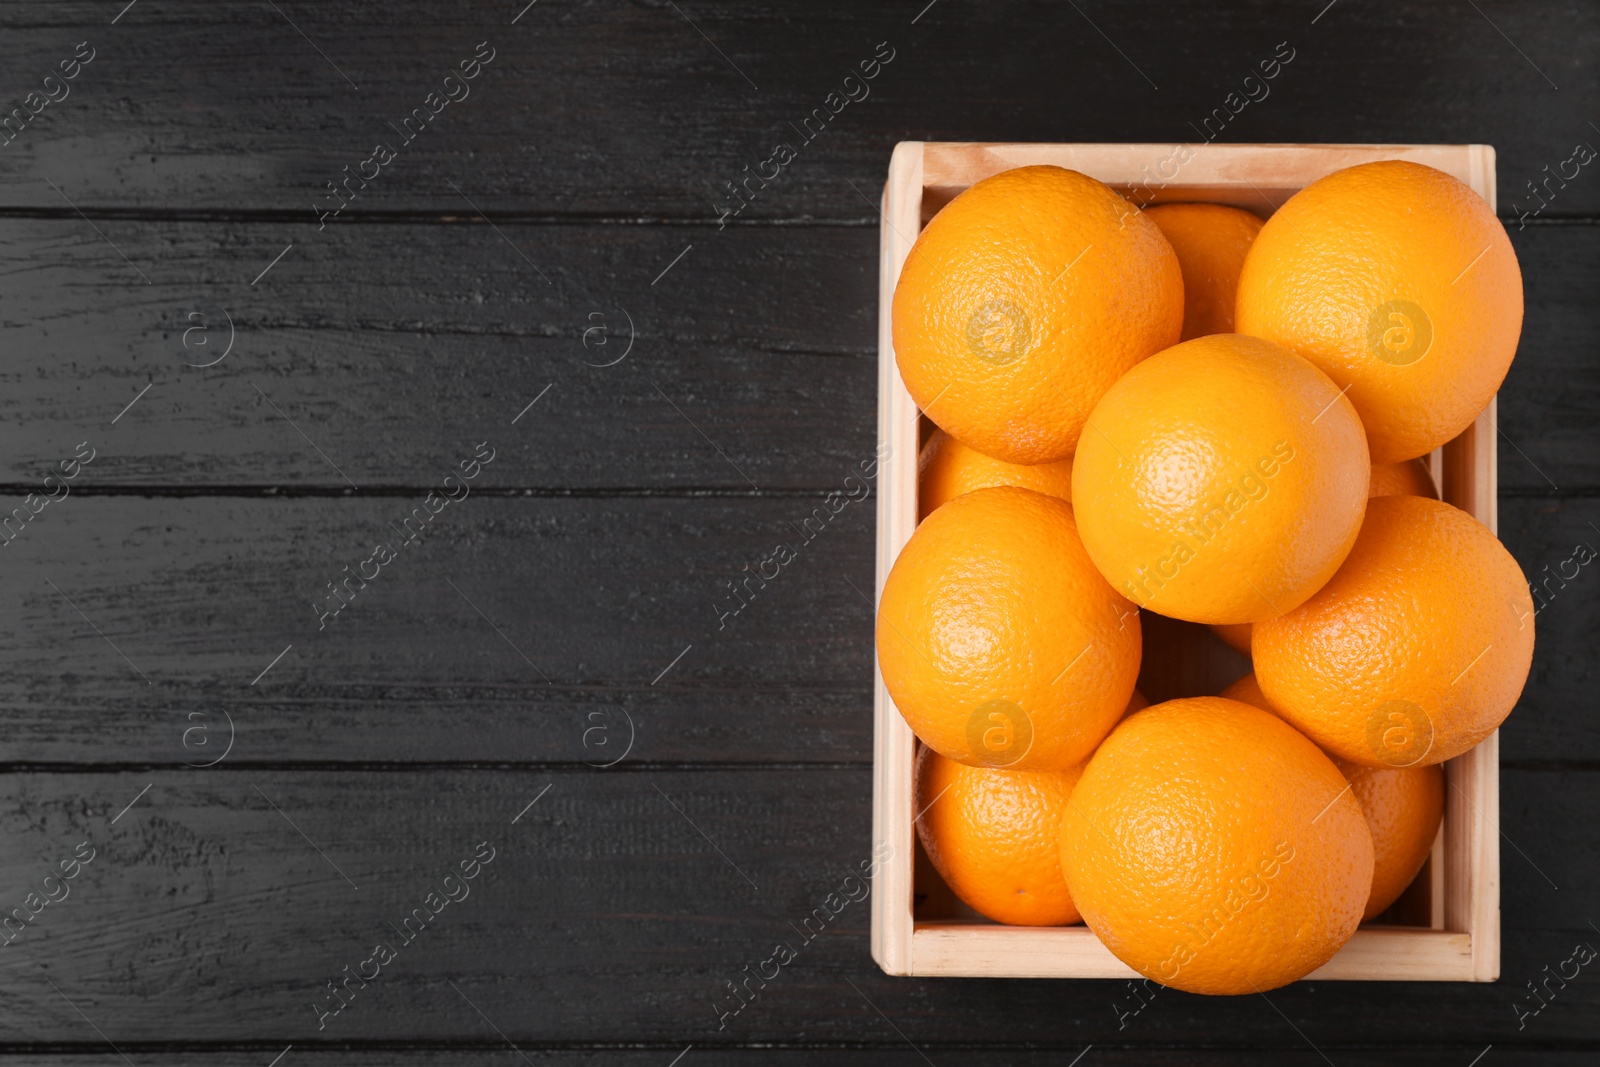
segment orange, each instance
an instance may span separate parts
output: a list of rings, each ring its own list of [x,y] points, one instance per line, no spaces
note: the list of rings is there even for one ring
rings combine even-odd
[[[1331,577],[1354,542],[1366,503],[1370,468],[1362,426],[1354,410],[1327,376],[1299,356],[1259,339],[1227,333],[1184,342],[1139,364],[1112,387],[1096,407],[1074,461],[1073,498],[1079,529],[1091,557],[1116,590],[1140,606],[1179,619],[1212,624],[1250,623],[1294,609]]]
[[[1125,719],[1093,755],[1074,789],[1061,828],[1062,863],[1071,895],[1085,920],[1112,953],[1146,978],[1193,993],[1236,994],[1266,991],[1296,980],[1322,965],[1350,938],[1359,923],[1372,881],[1374,844],[1360,808],[1339,769],[1308,740],[1276,716],[1242,703],[1217,697],[1196,697],[1158,704]]]
[[[1214,625],[1209,628],[1225,643],[1235,650],[1247,656],[1251,655],[1251,624],[1247,623]]]
[[[922,449],[919,460],[919,521],[948,500],[976,489],[1006,485],[1018,486],[1070,501],[1072,458],[1034,465],[1013,464],[994,459],[961,443],[941,430],[935,430]]]
[[[1134,364],[1178,340],[1183,316],[1183,282],[1178,260],[1157,226],[1102,182],[1052,165],[1012,169],[976,183],[939,211],[923,230],[905,261],[892,302],[893,344],[902,379],[917,405],[944,430],[977,450],[1010,463],[1032,464],[1064,459],[1074,451],[1089,411],[1110,385]]]
[[[1371,499],[1359,538],[1339,572],[1303,606],[1281,617],[1258,622],[1253,631],[1253,662],[1263,693],[1283,716],[1329,753],[1371,767],[1438,763],[1467,751],[1495,730],[1515,706],[1530,668],[1534,639],[1534,610],[1527,584],[1515,560],[1486,527],[1451,505],[1416,496],[1388,496]]]
[[[1444,789],[1443,769],[1437,765],[1392,768],[1366,766],[1335,758],[1334,762],[1347,779],[1367,821],[1374,845],[1374,868],[1372,888],[1361,919],[1372,920],[1391,906],[1418,875],[1432,848],[1443,815]],[[1277,714],[1251,672],[1223,690],[1222,695]]]
[[[923,746],[916,762],[917,831],[928,857],[951,890],[970,907],[994,921],[1015,925],[1048,926],[1081,922],[1061,869],[1060,826],[1072,790],[1083,771],[1082,763],[1061,771],[1018,771],[963,765]]]
[[[1158,225],[1177,255],[1184,282],[1184,317],[1180,340],[1233,331],[1237,283],[1248,249],[1263,225],[1260,217],[1238,208],[1212,203],[1177,203],[1149,207],[1143,213]]]
[[[963,494],[938,509],[916,528],[887,577],[880,600],[876,638],[880,671],[891,698],[915,733],[931,748],[958,762],[1023,770],[1064,770],[1086,759],[1122,714],[1133,690],[1140,662],[1141,636],[1136,613],[1098,574],[1079,540],[1071,505],[1061,500],[1018,487],[995,487]]]
[[[1368,496],[1411,495],[1439,498],[1426,457],[1392,463],[1373,465]]]
[[[1523,314],[1522,278],[1512,244],[1493,210],[1465,184],[1433,168],[1402,161],[1383,161],[1347,168],[1311,184],[1292,197],[1267,221],[1248,254],[1238,284],[1235,329],[1287,346],[1314,363],[1347,392],[1367,430],[1373,462],[1386,463],[1422,456],[1461,433],[1487,405],[1505,376],[1517,346]]]
[[[1274,714],[1279,714],[1267,699],[1261,689],[1255,673],[1252,671],[1239,678],[1221,691],[1220,696],[1226,698],[1246,703]]]
[[[1431,851],[1442,819],[1444,799],[1444,771],[1439,765],[1393,768],[1377,768],[1335,759],[1335,763],[1346,776],[1368,822],[1374,845],[1374,872],[1372,888],[1362,918],[1369,921],[1388,909],[1416,878]]]

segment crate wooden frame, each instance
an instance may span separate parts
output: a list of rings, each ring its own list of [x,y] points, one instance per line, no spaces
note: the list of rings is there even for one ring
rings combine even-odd
[[[1266,215],[1301,187],[1340,168],[1381,159],[1407,159],[1437,168],[1469,184],[1493,207],[1496,201],[1494,148],[1484,145],[1326,145],[1026,144],[903,142],[894,149],[883,199],[880,254],[879,377],[879,444],[891,450],[880,466],[875,595],[880,596],[888,571],[916,525],[918,412],[895,366],[891,326],[892,295],[910,246],[930,216],[961,191],[984,177],[1023,165],[1053,164],[1084,172],[1143,202],[1200,200],[1232,204]],[[1137,977],[1084,926],[1043,928],[1010,927],[975,919],[918,920],[913,910],[919,879],[938,879],[925,862],[918,867],[914,825],[913,765],[916,741],[875,670],[875,723],[873,837],[875,855],[888,855],[874,873],[871,936],[873,958],[889,975],[1100,978]],[[1364,926],[1312,979],[1494,981],[1500,969],[1497,733],[1447,764],[1444,824],[1420,883],[1426,926]],[[1495,401],[1469,429],[1434,454],[1430,462],[1445,499],[1497,530]]]

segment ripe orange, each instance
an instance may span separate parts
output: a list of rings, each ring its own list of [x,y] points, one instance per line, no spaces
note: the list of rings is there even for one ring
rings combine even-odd
[[[1222,690],[1219,696],[1249,704],[1254,707],[1276,714],[1279,714],[1270,703],[1261,689],[1255,673],[1252,671],[1239,678]]]
[[[1292,353],[1256,338],[1226,333],[1185,342],[1140,363],[1113,386],[1096,407],[1074,460],[1073,497],[1079,528],[1091,558],[1116,589],[1143,608],[1181,619],[1212,624],[1250,623],[1296,608],[1332,576],[1355,540],[1366,502],[1370,467],[1363,431],[1355,411],[1325,374]]]
[[[1213,203],[1173,203],[1146,208],[1144,214],[1157,224],[1172,246],[1180,264],[1184,286],[1184,316],[1181,341],[1212,334],[1233,332],[1237,283],[1248,249],[1263,225],[1261,218],[1242,209]]]
[[[1461,433],[1486,406],[1505,376],[1517,346],[1523,314],[1521,275],[1511,242],[1493,210],[1465,184],[1433,168],[1402,161],[1383,161],[1347,168],[1311,184],[1292,197],[1266,223],[1249,252],[1239,279],[1235,329],[1288,347],[1316,364],[1344,389],[1363,420],[1374,462],[1387,463],[1421,456]]]
[[[1534,638],[1533,604],[1520,567],[1490,531],[1467,514],[1447,504],[1415,495],[1372,498],[1357,542],[1337,574],[1305,604],[1283,616],[1258,622],[1253,631],[1253,661],[1262,691],[1281,714],[1329,753],[1372,767],[1439,763],[1472,748],[1497,728],[1516,704],[1530,668]]]
[[[1442,817],[1444,794],[1443,769],[1437,765],[1392,768],[1364,766],[1334,757],[1334,762],[1348,781],[1368,823],[1374,846],[1373,885],[1361,919],[1372,920],[1392,905],[1418,875],[1431,850]],[[1224,689],[1220,695],[1277,714],[1258,684],[1254,673],[1249,673]]]
[[[1368,822],[1374,845],[1374,872],[1372,888],[1362,918],[1369,921],[1388,909],[1415,879],[1431,851],[1442,818],[1444,799],[1444,772],[1439,765],[1392,768],[1374,768],[1336,759],[1335,763],[1350,782],[1354,794]]]
[[[1061,771],[1019,771],[969,766],[947,759],[924,745],[916,762],[917,832],[928,857],[952,891],[969,906],[992,920],[1013,925],[1048,926],[1081,922],[1061,869],[1060,824],[1070,795],[1083,771],[1083,763]]]
[[[1251,624],[1246,623],[1238,624],[1222,624],[1210,626],[1211,630],[1225,643],[1235,650],[1247,656],[1251,655]]]
[[[1392,463],[1373,465],[1368,497],[1396,495],[1412,495],[1439,499],[1439,494],[1434,483],[1431,471],[1425,457]]]
[[[1072,458],[1034,465],[1013,464],[994,459],[961,443],[941,430],[935,430],[922,449],[919,460],[919,521],[948,500],[976,489],[1006,485],[1018,486],[1070,501]]]
[[[936,214],[918,238],[903,267],[893,299],[893,342],[901,377],[918,406],[951,435],[986,454],[1011,463],[1034,464],[1067,458],[1075,450],[1087,414],[1107,388],[1135,363],[1178,340],[1183,314],[1183,281],[1177,258],[1157,227],[1106,185],[1079,173],[1052,166],[1029,166],[1006,171],[973,185]]]
[[[1141,637],[1136,612],[1100,577],[1080,543],[1070,504],[1017,486],[980,489],[949,501],[918,526],[888,574],[878,608],[877,645],[880,670],[890,696],[917,736],[942,755],[964,763],[1027,770],[1063,770],[1086,759],[1122,714],[1133,690],[1140,660]]]
[[[1103,743],[1082,772],[1062,821],[1062,862],[1072,897],[1089,926],[1114,955],[1151,980],[1195,993],[1238,994],[1269,990],[1302,977],[1325,962],[1354,934],[1372,883],[1373,845],[1362,811],[1335,764],[1279,717],[1219,696],[1172,700],[1129,716]]]

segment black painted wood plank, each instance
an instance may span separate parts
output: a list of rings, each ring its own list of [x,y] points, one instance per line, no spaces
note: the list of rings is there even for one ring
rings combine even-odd
[[[230,715],[238,733],[234,761],[607,761],[619,758],[635,728],[634,761],[870,761],[872,641],[871,568],[875,500],[824,499],[503,499],[474,495],[447,506],[407,544],[397,531],[425,500],[417,496],[343,501],[70,497],[49,506],[4,549],[0,603],[0,707],[8,723],[0,760],[202,763],[221,755]],[[758,576],[736,600],[727,583],[744,580],[783,541],[796,555],[766,586]],[[502,477],[498,457],[475,480],[480,487]],[[373,546],[381,540],[396,556],[381,568]],[[348,600],[343,609],[328,584],[337,579]]]
[[[1587,167],[1515,238],[1530,294],[1523,353],[1502,397],[1502,532],[1532,578],[1550,574],[1531,688],[1503,735],[1505,979],[1493,986],[1321,983],[1228,1002],[1166,994],[1121,1028],[1118,983],[891,981],[869,963],[863,901],[722,1031],[710,1000],[868,853],[871,607],[872,502],[851,503],[752,604],[717,630],[717,595],[835,489],[873,447],[876,193],[898,139],[1123,140],[1181,138],[1285,38],[1297,58],[1222,134],[1225,140],[1487,141],[1499,146],[1503,216],[1534,205],[1525,187],[1587,140],[1600,14],[1583,4],[1392,4],[1066,7],[1040,4],[537,4],[414,5],[114,3],[0,7],[10,106],[81,39],[100,49],[64,99],[0,152],[0,315],[10,347],[0,374],[0,478],[13,505],[82,439],[100,449],[78,486],[0,553],[3,882],[14,906],[81,839],[101,848],[72,892],[8,945],[0,1063],[128,1062],[98,1042],[97,1025],[138,1063],[282,1061],[517,1062],[504,1031],[531,1060],[579,1063],[699,1063],[1068,1063],[1206,1063],[1457,1063],[1588,1062],[1599,1051],[1600,999],[1587,972],[1519,1030],[1516,991],[1594,930],[1596,729],[1589,720],[1596,604],[1573,546],[1600,537],[1594,421],[1598,186]],[[424,894],[439,868],[486,838],[504,847],[479,881],[341,1015],[317,1032],[309,994]],[[309,599],[482,439],[500,450],[478,485],[320,632]],[[322,232],[311,201],[453,63],[486,38],[499,50],[487,72]],[[897,58],[726,230],[716,228],[717,187],[758,163],[882,39]],[[198,303],[237,313],[239,347],[212,370],[183,368],[168,329]],[[637,317],[638,347],[616,368],[584,367],[616,353],[620,310]],[[638,740],[615,770],[592,770],[621,744],[627,713]],[[228,711],[236,748],[213,770],[181,769],[217,755]],[[605,315],[612,348],[584,349],[593,311]],[[133,263],[100,238],[50,182],[86,210]]]
[[[1499,470],[1501,491],[1552,494],[1593,491],[1600,482],[1600,439],[1594,432],[1595,412],[1600,409],[1600,310],[1593,299],[1578,298],[1578,293],[1600,291],[1600,257],[1584,251],[1600,232],[1600,227],[1539,226],[1518,230],[1515,225],[1509,227],[1523,276],[1525,305],[1523,330],[1518,352],[1499,395]]]
[[[868,1047],[786,1047],[780,1044],[727,1048],[691,1043],[676,1047],[663,1043],[646,1047],[604,1047],[583,1050],[502,1043],[498,1049],[455,1044],[440,1048],[386,1047],[376,1052],[366,1045],[326,1048],[310,1043],[295,1043],[283,1062],[347,1067],[474,1067],[525,1062],[556,1065],[568,1067],[674,1067],[671,1057],[682,1052],[681,1067],[736,1067],[753,1062],[782,1067],[923,1067],[930,1062],[995,1067],[1070,1067],[1074,1050],[978,1047],[967,1043],[956,1045],[911,1044],[890,1035],[899,1044]],[[1381,1049],[1335,1044],[1237,1048],[1220,1039],[1203,1047],[1159,1049],[1095,1043],[1080,1063],[1085,1067],[1234,1067],[1241,1064],[1300,1067],[1326,1067],[1328,1054],[1342,1067],[1460,1067],[1485,1050],[1484,1046],[1393,1043]],[[103,1045],[104,1052],[0,1053],[0,1067],[126,1067],[127,1063],[192,1067],[261,1067],[284,1048],[263,1044],[248,1051],[225,1047],[173,1051],[171,1047],[119,1044],[128,1061]],[[1555,1067],[1587,1067],[1594,1061],[1594,1050],[1494,1047],[1495,1065]]]
[[[1500,828],[1530,860],[1505,851],[1503,981],[1492,984],[1311,982],[1260,997],[1200,998],[1165,990],[1129,1019],[1124,982],[889,979],[868,957],[868,901],[843,904],[822,933],[807,938],[801,922],[832,893],[856,893],[849,877],[869,855],[870,772],[858,768],[797,770],[308,772],[304,771],[13,774],[0,818],[7,903],[16,906],[83,840],[95,851],[59,902],[45,907],[6,948],[9,1003],[0,1031],[4,1043],[90,1041],[85,1015],[113,1041],[485,1041],[484,1015],[516,1043],[559,1046],[595,1041],[707,1046],[805,1042],[896,1047],[898,1031],[930,1046],[997,1043],[1079,1052],[1089,1042],[1156,1048],[1213,1044],[1298,1049],[1295,1027],[1317,1045],[1414,1045],[1438,1037],[1455,1046],[1592,1044],[1600,1018],[1600,984],[1585,970],[1518,1029],[1519,989],[1598,936],[1589,926],[1597,855],[1587,826],[1551,812],[1589,810],[1600,798],[1600,774],[1511,771],[1504,776]],[[737,1016],[712,1007],[782,940],[799,953]],[[394,953],[363,989],[352,980],[339,1015],[320,1014],[336,1003],[325,983],[369,959],[380,942]],[[447,889],[461,898],[406,934],[396,931],[411,910]],[[494,850],[466,887],[445,882],[448,869]]]
[[[307,227],[214,223],[104,222],[103,228],[155,284],[148,286],[85,221],[12,220],[0,228],[0,254],[12,263],[0,300],[11,356],[0,370],[0,476],[18,496],[87,438],[101,451],[83,486],[213,487],[274,485],[323,491],[425,485],[461,446],[491,436],[504,443],[510,486],[569,489],[830,489],[872,448],[876,430],[876,229],[871,227],[685,228],[403,224],[343,228],[322,244],[295,245],[256,287],[249,281]],[[1523,342],[1500,400],[1501,488],[1515,493],[1588,493],[1600,487],[1600,442],[1591,431],[1600,385],[1594,338],[1600,331],[1600,226],[1533,226],[1514,234],[1528,295]],[[220,325],[187,334],[196,307]],[[690,244],[694,248],[653,285],[651,280]],[[550,391],[512,427],[511,420],[548,387]]]
[[[5,726],[0,762],[201,764],[219,756],[234,721],[234,762],[609,762],[635,736],[629,759],[650,762],[871,762],[872,588],[875,500],[824,499],[504,499],[475,495],[448,506],[407,547],[392,530],[423,498],[417,498],[276,500],[73,496],[49,506],[0,554],[0,720]],[[1592,716],[1593,636],[1600,624],[1596,563],[1576,546],[1600,547],[1600,500],[1511,498],[1501,502],[1503,536],[1541,592],[1534,668],[1523,700],[1502,731],[1502,759],[1512,763],[1600,761],[1600,726]],[[783,541],[797,553],[765,586],[755,577],[736,602],[726,583],[744,580]],[[378,575],[335,614],[328,582],[376,569]],[[373,546],[393,542],[396,559],[377,569]],[[501,478],[498,458],[476,481]]]
[[[1518,707],[1501,730],[1502,760],[1537,762],[1592,758],[1600,749],[1600,734],[1579,729],[1583,740],[1570,731],[1579,723],[1593,720],[1596,664],[1593,639],[1600,630],[1600,508],[1590,499],[1576,500],[1502,499],[1500,503],[1500,537],[1519,562],[1535,596],[1535,654],[1529,679]]]
[[[154,284],[148,285],[85,221],[9,220],[0,230],[0,255],[10,264],[0,302],[10,354],[0,374],[0,480],[32,485],[87,438],[101,451],[83,485],[260,486],[336,489],[431,485],[473,443],[491,437],[515,474],[501,485],[571,488],[830,488],[874,447],[876,416],[876,231],[868,228],[692,229],[464,224],[347,227],[307,245],[304,226],[107,222],[101,227]],[[296,244],[254,287],[249,283],[292,239]],[[652,283],[691,242],[693,251]]]
[[[48,178],[84,206],[196,210],[275,209],[314,218],[313,201],[385,138],[399,152],[349,210],[462,210],[453,182],[483,208],[571,214],[716,218],[728,183],[755,172],[780,141],[793,142],[799,156],[753,200],[743,217],[872,217],[850,182],[871,193],[895,140],[1242,141],[1490,142],[1500,147],[1504,212],[1537,204],[1523,189],[1595,137],[1582,102],[1595,99],[1600,16],[1586,4],[1344,3],[1323,15],[1297,2],[1180,8],[1150,0],[1080,11],[1030,0],[976,6],[947,0],[921,15],[923,0],[891,4],[738,3],[541,5],[511,24],[522,4],[282,4],[144,3],[111,22],[104,3],[19,4],[0,13],[9,53],[8,111],[87,39],[97,51],[60,103],[50,105],[7,147],[0,205],[64,209]],[[496,58],[408,144],[393,128],[485,40]],[[1556,192],[1544,214],[1597,213],[1600,185],[1587,170]],[[845,102],[846,78],[880,49],[895,58]],[[1295,57],[1271,82],[1245,82],[1282,42]],[[838,114],[808,140],[798,127],[833,94]]]

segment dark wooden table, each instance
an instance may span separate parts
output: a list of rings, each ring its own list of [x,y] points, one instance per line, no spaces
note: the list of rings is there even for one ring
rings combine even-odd
[[[1600,162],[1573,162],[1600,143],[1600,10],[1590,3],[1120,3],[591,2],[28,2],[0,5],[0,115],[17,108],[0,155],[3,500],[14,516],[0,552],[0,719],[5,724],[0,907],[16,910],[0,960],[0,1064],[725,1064],[1435,1064],[1594,1063],[1600,1056],[1600,969],[1587,968],[1533,1014],[1527,984],[1600,935],[1600,733],[1594,668],[1600,570],[1570,560],[1600,541]],[[855,903],[742,1012],[719,1021],[717,1004],[870,850],[873,504],[851,503],[748,608],[724,618],[725,590],[874,451],[877,195],[897,140],[1189,141],[1258,66],[1286,46],[1294,59],[1221,130],[1226,141],[1490,142],[1499,149],[1500,207],[1524,269],[1528,308],[1521,352],[1501,395],[1500,532],[1532,579],[1549,582],[1531,681],[1502,738],[1503,978],[1495,984],[1300,983],[1265,1000],[1162,993],[1138,1016],[1119,1019],[1123,983],[888,979],[868,957],[868,906]],[[744,203],[726,185],[772,168],[779,143],[795,154]]]

